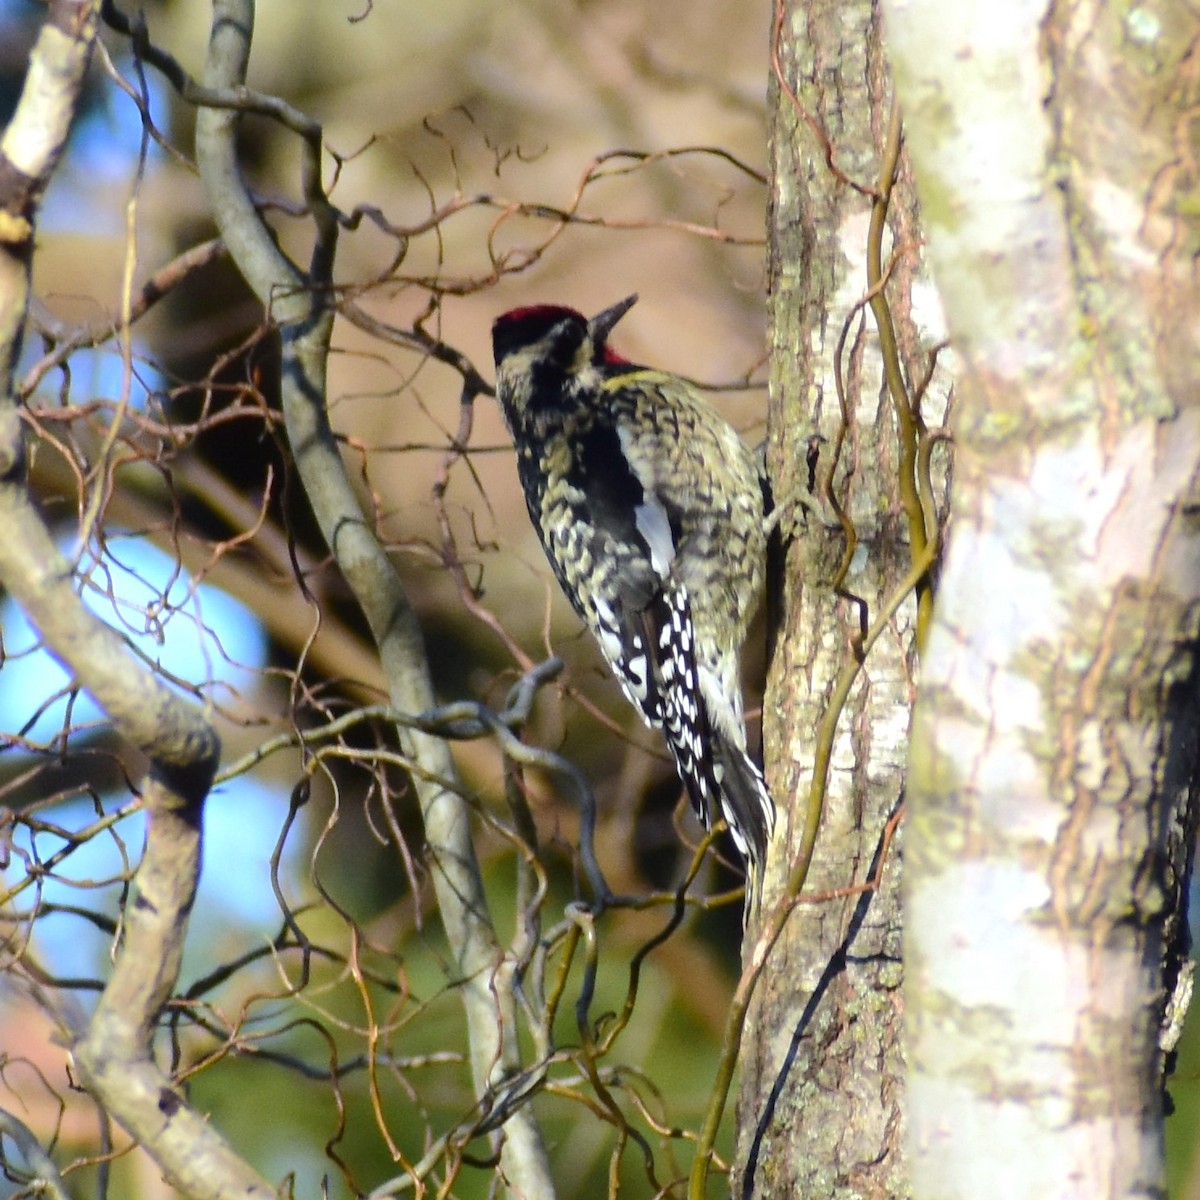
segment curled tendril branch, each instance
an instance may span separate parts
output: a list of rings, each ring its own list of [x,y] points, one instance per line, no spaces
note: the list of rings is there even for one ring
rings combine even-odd
[[[236,711],[235,701],[172,677],[144,653],[140,666],[204,703],[206,715],[234,725],[243,747],[258,721],[272,731],[216,777],[226,784],[288,750],[302,763],[270,860],[271,883],[283,919],[265,943],[215,965],[179,992],[171,979],[138,1034],[171,1069],[163,1087],[175,1088],[228,1057],[267,1062],[328,1086],[337,1115],[326,1150],[357,1194],[350,1166],[337,1148],[347,1126],[343,1079],[365,1073],[380,1132],[407,1172],[395,1188],[420,1190],[435,1173],[444,1193],[467,1158],[468,1143],[486,1137],[494,1159],[501,1131],[541,1092],[586,1109],[616,1130],[610,1168],[614,1183],[626,1147],[637,1147],[655,1192],[678,1185],[675,1144],[693,1136],[670,1125],[648,1076],[613,1060],[642,993],[646,959],[678,930],[688,914],[737,899],[692,894],[709,836],[698,848],[679,888],[642,895],[614,895],[595,856],[596,802],[586,777],[568,758],[524,740],[537,693],[560,675],[557,660],[534,664],[511,637],[506,642],[523,674],[498,708],[472,701],[431,707],[367,704],[343,713],[345,697],[382,694],[358,659],[318,654],[318,641],[342,623],[329,599],[332,560],[300,544],[278,512],[294,482],[292,462],[251,495],[241,495],[193,453],[199,438],[251,421],[266,444],[284,437],[282,418],[259,374],[264,347],[303,305],[323,320],[332,309],[369,334],[421,357],[456,371],[461,379],[460,429],[447,433],[435,500],[443,500],[452,466],[471,463],[471,406],[491,386],[467,356],[436,334],[443,298],[472,291],[538,262],[568,227],[660,228],[731,245],[760,244],[718,223],[613,220],[584,210],[596,184],[695,156],[718,160],[757,185],[763,176],[719,147],[689,146],[653,154],[614,150],[587,163],[566,203],[524,203],[490,191],[458,194],[407,225],[367,205],[343,213],[330,201],[345,157],[328,149],[320,123],[286,102],[245,87],[201,85],[150,38],[145,22],[102,0],[101,18],[129,40],[138,61],[161,72],[184,100],[202,109],[261,114],[301,140],[300,201],[250,194],[255,214],[309,216],[315,223],[310,263],[269,288],[260,322],[235,348],[223,348],[202,380],[170,380],[139,409],[129,401],[131,378],[142,366],[132,353],[131,330],[161,299],[237,248],[217,238],[196,244],[132,287],[133,238],[128,239],[126,285],[117,317],[75,326],[34,308],[43,351],[21,380],[22,421],[38,442],[39,468],[95,527],[74,568],[92,593],[119,600],[104,563],[118,528],[167,548],[192,600],[203,581],[236,571],[294,584],[313,622],[293,639],[299,662],[262,673],[279,680],[291,729],[276,736],[270,715]],[[366,777],[368,794],[388,815],[375,834],[403,843],[397,773],[429,781],[470,801],[473,827],[496,832],[520,855],[516,936],[501,951],[515,978],[515,1010],[535,1049],[528,1063],[491,1078],[457,1122],[406,1163],[388,1126],[388,1081],[407,1091],[406,1073],[470,1061],[462,1053],[398,1054],[386,1042],[431,1000],[415,998],[402,959],[375,930],[339,906],[318,877],[314,850],[312,874],[319,899],[294,904],[285,896],[284,851],[315,785],[327,785],[336,811],[347,771]],[[45,780],[57,769],[99,762],[134,798],[105,814],[100,791],[69,785],[0,813],[0,850],[25,868],[4,904],[24,894],[33,907],[3,912],[5,963],[47,1010],[66,1009],[45,992],[102,989],[100,979],[59,979],[38,964],[32,923],[48,915],[70,915],[111,939],[118,960],[131,923],[135,855],[121,840],[120,823],[149,807],[105,731],[75,723],[73,682],[61,730],[39,745],[28,728],[10,744],[39,759],[30,775]],[[554,901],[523,784],[525,772],[543,773],[574,801],[580,816],[579,856],[588,900],[572,903],[561,920],[542,924]],[[493,213],[490,268],[477,277],[401,275],[409,243],[471,210]],[[395,730],[426,734],[442,742],[492,741],[504,758],[509,811],[497,814],[466,787],[425,767]],[[614,909],[662,910],[657,929],[633,954],[620,1011],[598,1015],[603,919]],[[396,240],[386,272],[358,285],[333,282],[336,234],[365,220]],[[71,374],[77,350],[116,345],[127,375],[120,399],[73,402]],[[508,637],[469,579],[446,522],[441,538],[388,549],[433,560],[455,571],[464,607]],[[361,298],[373,288],[426,289],[428,302],[409,328],[390,325],[366,311]],[[48,884],[116,893],[119,917],[45,898]],[[141,620],[159,634],[180,607],[163,594],[121,613],[130,631]],[[79,849],[111,837],[120,861],[109,879],[84,878]],[[84,797],[96,811],[77,829],[49,819],[51,806]],[[129,87],[108,62],[109,77],[138,104],[145,138],[157,137],[142,87]],[[229,536],[198,535],[191,519],[195,500]],[[327,944],[313,930],[328,918],[341,922],[349,948]],[[271,1038],[316,1037],[314,1055],[274,1047]],[[486,974],[448,971],[447,991],[465,990]],[[360,453],[362,483],[369,488],[366,447],[344,437],[335,449]],[[363,521],[375,535],[385,510],[377,503]],[[574,1003],[577,1020],[565,1034],[555,1020]],[[23,775],[2,785],[21,796],[31,780]],[[162,1103],[187,1111],[186,1096],[172,1091]],[[353,1021],[326,996],[358,1005]],[[136,488],[117,487],[125,472],[139,471]],[[188,813],[189,832],[198,848],[198,816]],[[55,372],[62,372],[57,397],[45,396]],[[340,650],[351,653],[355,643],[342,626]],[[328,189],[321,177],[331,157],[336,167]],[[424,867],[404,860],[414,882]],[[197,402],[181,420],[180,399]],[[69,1033],[87,1022],[62,1020]]]

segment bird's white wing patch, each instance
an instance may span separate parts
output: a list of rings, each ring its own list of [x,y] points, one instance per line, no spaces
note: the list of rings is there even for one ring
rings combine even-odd
[[[626,427],[620,427],[618,433],[622,448],[643,489],[645,499],[634,509],[635,525],[649,549],[652,568],[661,579],[667,578],[676,555],[676,548],[668,514],[653,489],[653,480],[647,480],[638,469],[638,460],[631,452],[632,435]]]
[[[651,564],[656,574],[661,578],[666,578],[675,557],[675,546],[668,516],[661,504],[655,498],[649,498],[635,508],[635,525],[646,542],[650,552]]]

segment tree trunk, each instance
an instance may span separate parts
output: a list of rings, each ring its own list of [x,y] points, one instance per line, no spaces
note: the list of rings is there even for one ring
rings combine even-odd
[[[1195,829],[1197,599],[1200,595],[1200,528],[1194,520],[1200,458],[1200,298],[1196,275],[1195,12],[1186,6],[987,6],[891,0],[887,7],[891,51],[920,189],[926,202],[928,247],[963,366],[956,424],[955,517],[923,674],[913,748],[906,841],[906,941],[911,1171],[916,1195],[944,1197],[1162,1197],[1162,1036],[1180,982],[1186,881]]]
[[[925,543],[910,504],[915,468],[911,397],[941,332],[921,329],[913,308],[920,268],[914,196],[891,110],[878,10],[870,4],[796,2],[780,11],[771,88],[772,203],[769,216],[772,382],[769,466],[783,521],[782,619],[769,680],[764,731],[771,785],[788,818],[768,875],[768,903],[789,890],[788,872],[805,854],[805,824],[824,785],[820,833],[801,898],[766,963],[746,1036],[738,1122],[743,1197],[890,1196],[906,1194],[900,1141],[902,1097],[899,838],[887,840],[901,805],[912,699],[917,607],[906,580]],[[875,207],[888,299],[877,313],[867,306],[872,217]],[[894,375],[890,388],[878,330],[882,319]],[[860,668],[863,633],[879,634]],[[888,203],[876,197],[895,173],[895,188]],[[925,399],[939,421],[946,402]],[[881,869],[878,891],[861,886]],[[823,743],[831,751],[828,771],[821,766]],[[839,690],[855,678],[843,704]]]

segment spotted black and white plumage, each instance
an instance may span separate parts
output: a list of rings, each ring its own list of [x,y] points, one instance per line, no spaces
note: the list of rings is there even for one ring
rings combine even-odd
[[[592,631],[626,694],[650,724],[663,730],[690,798],[706,828],[722,814],[749,867],[752,882],[760,876],[776,813],[760,770],[747,754],[738,668],[739,654],[764,578],[766,543],[762,479],[754,458],[733,429],[682,378],[629,363],[608,347],[608,334],[637,298],[631,297],[589,319],[572,309],[548,305],[512,310],[493,323],[498,398],[516,447],[518,469],[531,518],[563,591]]]

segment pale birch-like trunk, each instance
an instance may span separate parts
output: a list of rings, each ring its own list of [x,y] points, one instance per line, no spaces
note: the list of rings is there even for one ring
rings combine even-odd
[[[906,830],[906,1004],[910,1063],[908,1148],[915,1196],[978,1199],[1163,1196],[1161,1029],[1181,972],[1183,900],[1195,829],[1193,786],[1197,758],[1195,642],[1200,584],[1200,378],[1200,291],[1196,282],[1196,12],[1189,5],[976,5],[888,0],[888,39],[926,221],[925,237],[962,367],[956,422],[954,514],[915,723]]]

